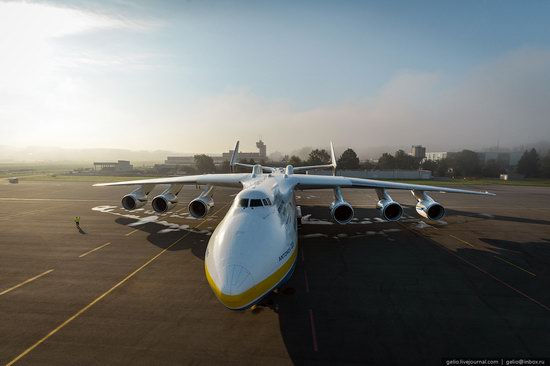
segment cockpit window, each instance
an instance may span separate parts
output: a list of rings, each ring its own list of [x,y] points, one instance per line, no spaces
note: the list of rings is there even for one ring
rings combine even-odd
[[[249,199],[240,199],[239,202],[239,207],[243,207],[244,208],[248,207]]]
[[[265,206],[269,206],[269,205],[266,199],[262,199],[262,201],[264,205]]]
[[[262,206],[262,202],[261,199],[251,199],[250,202],[250,207],[260,207]]]

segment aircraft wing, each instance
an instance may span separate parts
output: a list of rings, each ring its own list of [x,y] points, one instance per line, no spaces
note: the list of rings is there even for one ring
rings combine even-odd
[[[125,186],[148,185],[177,184],[186,185],[208,185],[217,186],[242,188],[242,181],[250,177],[250,174],[243,173],[241,174],[206,174],[202,175],[186,176],[162,178],[157,178],[138,180],[109,183],[102,183],[94,184],[94,186]]]
[[[353,178],[338,176],[308,175],[297,174],[288,177],[287,179],[293,179],[295,184],[295,189],[301,190],[316,189],[326,189],[339,187],[344,188],[381,189],[389,189],[410,190],[430,192],[455,193],[483,195],[494,195],[493,193],[485,192],[433,186],[403,183],[359,178]]]

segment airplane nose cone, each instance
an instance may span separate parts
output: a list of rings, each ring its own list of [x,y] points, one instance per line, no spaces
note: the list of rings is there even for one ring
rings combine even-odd
[[[220,274],[222,284],[220,290],[223,294],[228,295],[237,295],[241,294],[253,286],[253,279],[251,274],[249,270],[244,267],[236,264],[226,265]]]
[[[218,268],[213,263],[205,265],[207,279],[212,289],[218,298],[227,308],[235,310],[243,309],[260,295],[254,289],[254,280],[250,271],[242,265],[234,264],[226,265]],[[212,272],[210,272],[209,267]]]

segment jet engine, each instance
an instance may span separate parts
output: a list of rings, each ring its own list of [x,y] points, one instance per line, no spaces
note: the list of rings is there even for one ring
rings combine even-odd
[[[401,217],[403,213],[403,209],[401,205],[392,199],[390,195],[383,189],[378,189],[376,190],[379,200],[376,206],[377,210],[379,211],[382,218],[387,221],[398,221]]]
[[[354,216],[354,212],[353,208],[350,203],[344,200],[343,196],[339,187],[334,190],[335,194],[335,200],[331,203],[329,207],[331,215],[335,222],[342,224],[347,224],[352,220]]]
[[[443,206],[434,200],[424,192],[419,192],[413,191],[413,195],[417,198],[418,202],[416,206],[416,210],[419,215],[425,218],[436,221],[442,219],[445,215],[445,210]]]
[[[151,205],[155,212],[160,213],[165,213],[177,204],[178,200],[177,195],[169,191],[166,191],[152,199]]]
[[[134,210],[143,207],[147,202],[147,195],[145,191],[141,187],[130,193],[124,196],[121,201],[122,206],[127,210]]]
[[[211,208],[215,205],[212,197],[206,196],[199,196],[191,201],[188,206],[188,210],[191,215],[195,218],[202,218],[206,216]]]
[[[401,205],[395,201],[390,198],[388,199],[383,199],[379,200],[377,204],[377,209],[379,210],[381,217],[387,221],[398,221],[401,217],[403,213],[403,209]]]

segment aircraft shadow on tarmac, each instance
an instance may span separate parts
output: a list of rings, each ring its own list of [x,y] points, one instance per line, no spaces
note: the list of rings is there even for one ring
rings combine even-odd
[[[463,211],[450,208],[446,208],[446,216],[461,216],[465,217],[478,219],[483,220],[489,220],[504,221],[521,223],[532,224],[546,225],[550,225],[550,221],[546,220],[538,219],[533,219],[522,217],[507,216],[482,213],[477,212]],[[415,212],[415,205],[401,205],[406,209],[410,210],[410,212]]]
[[[191,250],[192,254],[204,261],[206,248],[209,237],[199,230],[193,231],[193,228],[186,232],[189,233],[184,240],[179,241],[176,245],[170,247],[173,243],[182,237],[182,231],[178,230],[162,233],[162,230],[166,230],[166,226],[154,222],[150,222],[134,227],[134,228],[144,232],[148,233],[147,240],[152,244],[162,249],[167,249],[171,251],[186,250]],[[126,226],[137,223],[138,220],[130,218],[120,217],[114,220],[118,224]]]
[[[295,364],[314,362],[360,364],[439,364],[442,357],[511,357],[518,356],[549,357],[550,341],[545,335],[550,333],[550,313],[482,273],[465,264],[429,239],[411,234],[395,223],[383,223],[374,221],[367,225],[304,225],[300,230],[300,253],[295,273],[283,288],[267,297],[258,308],[250,313],[252,317],[265,310],[278,313],[281,334],[289,355]],[[495,250],[458,249],[456,254],[508,281],[545,304],[550,304],[550,294],[543,295],[543,289],[549,285],[550,241],[523,243],[481,238]],[[135,228],[149,233],[147,240],[160,248],[166,248],[181,237],[182,232],[158,233],[164,226],[152,222]],[[170,250],[190,249],[194,255],[203,260],[209,236],[192,233]],[[393,228],[391,235],[375,235],[368,237],[335,237],[336,233],[346,230],[380,232],[387,228]],[[303,214],[322,220],[331,219],[326,206],[302,206]],[[529,275],[500,263],[494,253],[537,274],[539,282],[532,281]],[[532,224],[549,224],[542,220],[523,220],[497,215],[493,220],[525,222]],[[376,217],[376,210],[357,208],[356,217]],[[487,219],[475,214],[449,210],[451,214]],[[129,218],[116,218],[118,224],[127,225],[137,221]]]
[[[299,261],[295,274],[288,283],[295,291],[289,295],[283,291],[273,295],[267,305],[278,312],[282,336],[292,360],[299,364],[311,361],[358,364],[439,364],[442,357],[511,357],[519,355],[546,357],[550,354],[550,340],[543,336],[550,331],[550,318],[547,311],[489,277],[458,260],[432,241],[405,231],[391,233],[394,242],[383,236],[334,238],[334,228],[343,229],[338,225],[307,225],[302,228],[302,237],[310,233],[327,234],[324,238],[300,239],[305,253],[305,261]],[[550,282],[548,271],[550,247],[547,241],[522,243],[481,238],[495,250],[459,249],[456,253],[535,297],[545,304],[550,304],[550,295],[545,290]],[[495,253],[537,273],[539,281],[534,283],[529,275],[496,259]],[[303,213],[317,217],[328,217],[327,207],[303,207]],[[372,232],[387,227],[400,227],[394,223],[373,223],[367,226]],[[357,217],[371,217],[377,211],[368,209],[357,209]],[[517,257],[516,252],[528,254],[527,263]],[[315,319],[313,331],[310,316]]]

